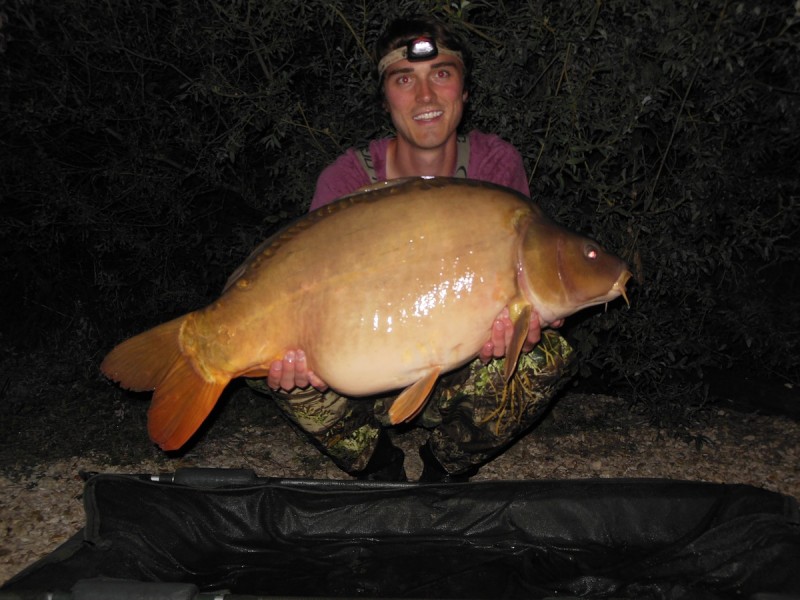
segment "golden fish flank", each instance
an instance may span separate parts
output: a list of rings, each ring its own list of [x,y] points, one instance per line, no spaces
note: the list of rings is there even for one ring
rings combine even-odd
[[[526,334],[532,309],[547,323],[592,305],[606,303],[623,294],[630,274],[626,264],[593,242],[555,224],[526,198],[506,188],[468,180],[412,178],[378,186],[347,197],[306,216],[260,245],[230,278],[221,297],[210,306],[151,329],[120,344],[109,353],[101,367],[106,376],[133,390],[155,390],[147,424],[152,439],[167,451],[181,447],[203,422],[230,380],[240,376],[266,376],[270,364],[292,348],[304,348],[311,368],[335,390],[352,397],[404,389],[389,411],[394,423],[412,418],[422,408],[438,376],[471,360],[489,337],[494,317],[507,305],[515,325],[506,376],[510,376]]]

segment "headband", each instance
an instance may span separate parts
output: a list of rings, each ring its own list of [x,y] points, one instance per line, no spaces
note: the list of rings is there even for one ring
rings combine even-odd
[[[404,45],[386,54],[380,61],[378,65],[378,74],[380,79],[388,67],[392,64],[401,60],[406,59],[412,62],[431,60],[441,54],[453,56],[457,58],[463,62],[462,52],[451,50],[444,46],[438,46],[434,38],[422,36],[409,41]]]

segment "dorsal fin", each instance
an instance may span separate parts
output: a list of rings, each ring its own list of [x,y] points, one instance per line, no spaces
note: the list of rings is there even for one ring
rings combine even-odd
[[[259,244],[235,270],[229,277],[224,286],[223,293],[229,290],[247,271],[251,265],[256,265],[259,261],[270,258],[282,244],[318,221],[357,204],[375,200],[384,195],[371,193],[385,191],[391,192],[391,189],[424,178],[416,177],[406,177],[369,184],[360,188],[355,191],[319,208],[312,212],[299,218],[291,224],[268,238]]]
[[[341,197],[340,199],[349,198],[361,194],[385,189],[400,185],[414,180],[421,179],[418,177],[404,177],[395,179],[380,181],[368,184],[357,189],[351,193]]]

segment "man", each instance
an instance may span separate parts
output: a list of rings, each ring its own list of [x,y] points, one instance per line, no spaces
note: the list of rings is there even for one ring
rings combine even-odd
[[[515,148],[497,136],[474,131],[460,137],[457,131],[469,93],[468,85],[471,62],[467,49],[445,25],[429,19],[401,19],[392,23],[377,43],[378,73],[384,105],[396,129],[395,137],[371,141],[368,149],[350,149],[321,173],[310,209],[318,208],[373,182],[410,176],[457,176],[488,181],[510,187],[527,196],[530,192],[521,157]],[[545,333],[537,349],[521,357],[517,372],[507,388],[502,380],[502,360],[512,335],[512,325],[506,308],[495,320],[491,336],[474,362],[441,380],[417,422],[433,431],[428,442],[420,451],[425,467],[420,481],[464,481],[532,425],[563,382],[572,362],[572,351],[566,341],[552,331]],[[251,381],[251,387],[272,393],[279,407],[341,468],[361,479],[405,480],[402,451],[393,446],[385,429],[392,397],[351,400],[328,390],[324,382],[308,369],[302,348],[288,351],[282,362],[273,362],[267,380]],[[541,327],[548,325],[533,314],[525,351],[530,351],[542,336]]]

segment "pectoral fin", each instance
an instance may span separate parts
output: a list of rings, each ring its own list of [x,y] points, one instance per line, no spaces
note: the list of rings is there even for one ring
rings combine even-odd
[[[423,408],[427,399],[430,394],[437,379],[442,370],[442,367],[435,367],[426,372],[424,376],[416,382],[404,390],[395,400],[392,404],[389,410],[389,415],[390,421],[393,425],[408,421],[416,416]]]
[[[519,357],[528,334],[529,327],[532,308],[529,303],[518,302],[510,305],[509,308],[510,317],[514,327],[511,341],[505,359],[504,378],[507,383],[512,376],[516,368]]]

